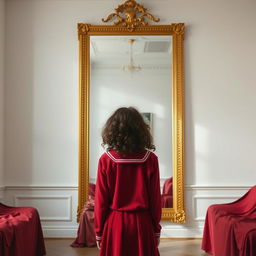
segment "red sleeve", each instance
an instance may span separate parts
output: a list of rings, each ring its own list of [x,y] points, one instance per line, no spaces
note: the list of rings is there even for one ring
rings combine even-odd
[[[95,213],[95,226],[96,240],[101,240],[102,235],[105,222],[106,218],[109,208],[109,192],[107,184],[106,173],[105,175],[103,164],[101,159],[99,160],[97,178],[96,184],[95,199],[94,215]]]
[[[159,168],[158,160],[157,157],[154,161],[153,169],[154,168],[151,178],[150,183],[150,210],[152,218],[154,231],[155,232],[155,236],[160,236],[161,227],[160,223],[162,211],[161,204],[161,194],[160,187]]]

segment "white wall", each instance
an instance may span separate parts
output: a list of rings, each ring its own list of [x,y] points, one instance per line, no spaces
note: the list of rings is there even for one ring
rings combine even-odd
[[[256,34],[255,26],[256,22],[256,2],[252,0],[232,0],[220,1],[162,0],[156,1],[150,0],[142,3],[153,13],[161,18],[161,23],[186,22],[185,57],[186,127],[185,131],[186,143],[186,206],[188,221],[186,225],[176,225],[164,224],[163,236],[200,236],[202,232],[203,218],[207,206],[214,202],[233,200],[245,192],[256,180],[255,164],[256,122],[255,84]],[[6,49],[6,78],[5,99],[6,117],[5,121],[6,135],[5,159],[6,163],[5,175],[7,188],[7,201],[13,203],[15,196],[40,194],[43,198],[48,187],[50,196],[54,197],[54,188],[63,188],[62,196],[71,195],[72,209],[76,209],[76,194],[70,191],[77,185],[78,111],[78,46],[76,25],[79,21],[94,24],[101,24],[101,18],[107,16],[121,2],[114,0],[105,1],[75,0],[29,0],[7,0]],[[45,230],[52,230],[51,235],[61,235],[71,223],[64,220],[61,212],[53,213],[60,221],[53,224],[45,222]],[[72,213],[72,224],[75,228],[75,214]]]
[[[0,0],[0,190],[2,189],[1,188],[4,184],[4,134],[4,55],[5,35],[5,2],[4,0]],[[1,199],[1,190],[0,192],[0,201]]]

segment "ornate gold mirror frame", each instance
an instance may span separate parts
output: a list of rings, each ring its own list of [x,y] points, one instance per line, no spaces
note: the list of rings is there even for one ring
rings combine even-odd
[[[115,13],[110,14],[106,19],[102,19],[103,23],[116,18],[114,25],[102,25],[78,24],[79,50],[79,80],[80,96],[79,131],[79,171],[78,194],[78,219],[88,198],[89,180],[89,128],[90,112],[89,108],[90,96],[90,36],[105,35],[168,35],[172,36],[173,43],[172,72],[172,140],[173,176],[173,208],[162,208],[162,219],[178,223],[185,223],[184,198],[184,101],[184,70],[183,55],[184,23],[179,23],[168,25],[148,25],[146,18],[156,22],[160,21],[151,14],[147,12],[147,9],[133,0],[129,0],[115,9]]]

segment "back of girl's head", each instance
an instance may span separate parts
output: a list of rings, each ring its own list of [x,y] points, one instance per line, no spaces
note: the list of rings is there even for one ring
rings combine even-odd
[[[149,126],[145,123],[142,116],[136,109],[132,107],[127,108],[123,107],[118,109],[110,116],[105,125],[102,132],[102,137],[103,141],[102,145],[107,147],[108,150],[113,149],[120,153],[138,153],[142,152],[146,149],[155,150],[155,146],[153,144],[153,140],[151,135]]]

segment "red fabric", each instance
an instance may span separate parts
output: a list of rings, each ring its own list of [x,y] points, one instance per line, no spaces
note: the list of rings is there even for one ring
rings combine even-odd
[[[242,252],[243,252],[242,256],[246,256],[250,255],[248,256],[256,255],[256,229],[249,231],[247,235],[246,236],[245,242],[244,245]]]
[[[86,203],[85,205],[79,221],[79,226],[77,234],[77,238],[75,240],[71,245],[73,247],[91,247],[96,246],[96,241],[94,227],[94,202],[95,188],[95,184],[89,184],[89,199]]]
[[[45,247],[44,242],[39,215],[36,209],[29,207],[11,207],[4,205],[0,203],[0,256],[38,256],[45,255]]]
[[[166,179],[164,183],[163,189],[163,193],[161,194],[167,194],[172,196],[173,194],[173,179],[172,177],[167,179]]]
[[[92,197],[94,200],[95,194],[96,185],[92,183],[90,183],[89,186],[89,197]]]
[[[173,206],[173,196],[167,195],[162,195],[161,198],[161,202],[162,208],[172,208]]]
[[[170,178],[165,180],[164,186],[163,187],[163,191],[161,197],[162,204],[162,208],[172,208],[173,206],[173,179],[172,177]]]
[[[256,243],[253,244],[252,241],[255,241],[256,219],[256,186],[255,186],[247,192],[243,197],[232,203],[227,204],[211,205],[208,209],[205,222],[203,239],[202,244],[202,249],[208,253],[218,256],[255,256],[256,247]]]
[[[155,236],[159,236],[161,228],[159,223],[161,218],[161,200],[159,174],[158,159],[154,153],[147,151],[140,154],[129,154],[122,156],[114,151],[110,151],[102,155],[99,161],[96,187],[95,204],[95,229],[98,239],[102,239],[100,254],[102,256],[131,256],[158,256],[159,253],[155,243]]]

